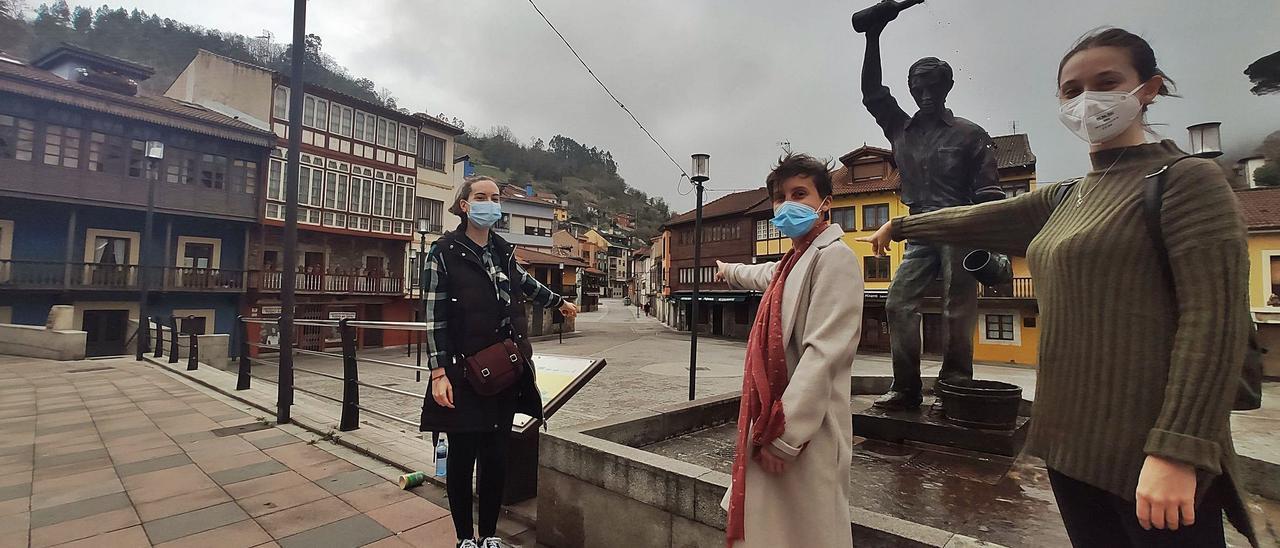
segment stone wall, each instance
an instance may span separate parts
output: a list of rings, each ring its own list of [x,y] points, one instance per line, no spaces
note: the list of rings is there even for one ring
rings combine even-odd
[[[51,330],[41,326],[6,324],[0,324],[0,354],[58,360],[79,360],[85,357],[87,335],[86,331],[68,330]]]

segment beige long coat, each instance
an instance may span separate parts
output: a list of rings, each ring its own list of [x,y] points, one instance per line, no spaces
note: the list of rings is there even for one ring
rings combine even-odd
[[[822,232],[793,268],[785,283],[782,305],[783,340],[787,341],[786,358],[790,380],[782,396],[786,424],[784,433],[772,448],[775,454],[791,459],[784,473],[776,476],[766,473],[755,460],[747,460],[745,505],[745,539],[734,544],[736,548],[779,548],[783,547],[852,548],[848,504],[849,477],[852,454],[852,421],[850,403],[850,379],[862,322],[863,278],[854,253],[841,240],[844,231],[836,224]],[[778,266],[777,262],[755,265],[733,264],[726,270],[726,281],[735,288],[764,291]],[[727,508],[728,494],[722,504]]]

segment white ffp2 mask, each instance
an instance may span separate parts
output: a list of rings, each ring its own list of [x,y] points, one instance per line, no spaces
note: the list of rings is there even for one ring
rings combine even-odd
[[[1142,85],[1129,92],[1111,92],[1085,91],[1060,106],[1059,120],[1070,130],[1083,140],[1094,145],[1106,142],[1122,134],[1141,113],[1142,105],[1136,94]]]

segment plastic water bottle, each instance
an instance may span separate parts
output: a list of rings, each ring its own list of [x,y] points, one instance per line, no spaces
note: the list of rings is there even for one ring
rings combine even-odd
[[[447,466],[448,446],[447,437],[441,437],[435,449],[435,476],[440,477],[446,476],[447,470]]]

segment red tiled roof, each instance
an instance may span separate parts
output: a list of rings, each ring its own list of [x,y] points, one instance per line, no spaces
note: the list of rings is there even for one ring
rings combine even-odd
[[[854,181],[851,177],[851,172],[847,166],[842,166],[831,173],[833,184],[833,194],[838,196],[886,191],[896,191],[901,187],[901,181],[899,171],[891,168],[888,176]]]
[[[1036,162],[1036,157],[1031,150],[1027,134],[1012,134],[992,137],[996,148],[997,165],[998,169],[1005,169],[1015,167],[1033,166]]]
[[[0,92],[7,92],[99,112],[226,139],[263,146],[271,146],[275,141],[275,135],[257,128],[249,124],[203,107],[162,96],[130,96],[99,89],[63,79],[51,73],[27,65],[0,60]]]
[[[1251,231],[1280,229],[1280,187],[1241,190],[1236,193],[1247,229]]]
[[[743,214],[767,199],[767,189],[762,187],[752,190],[732,193],[705,204],[703,208],[703,220],[730,215]],[[694,221],[696,210],[689,211],[672,217],[664,226],[669,227]]]
[[[515,255],[518,262],[522,264],[545,265],[557,266],[562,263],[566,266],[570,266],[580,268],[586,267],[588,265],[580,259],[572,256],[562,256],[545,253],[517,246],[515,249]]]

